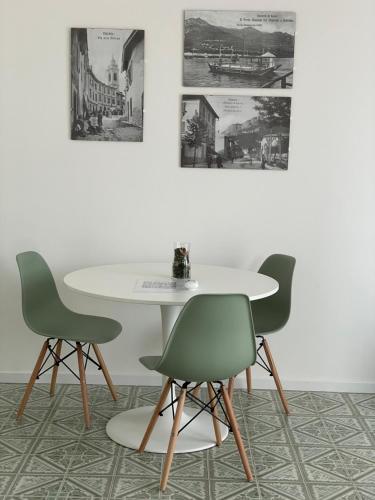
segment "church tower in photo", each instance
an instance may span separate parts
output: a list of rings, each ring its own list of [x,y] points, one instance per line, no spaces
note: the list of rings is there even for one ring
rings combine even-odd
[[[119,87],[119,68],[114,58],[114,56],[113,55],[110,63],[106,70],[107,82],[108,85],[116,89],[120,88]]]

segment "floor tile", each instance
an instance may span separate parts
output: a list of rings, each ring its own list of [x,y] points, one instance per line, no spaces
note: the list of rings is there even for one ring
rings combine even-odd
[[[373,500],[375,497],[375,485],[367,484],[363,484],[357,487],[357,489],[358,495],[360,500]]]
[[[244,479],[235,481],[233,480],[219,480],[211,481],[211,490],[212,494],[211,498],[216,500],[258,500],[261,498],[259,488],[257,484],[248,482]]]
[[[244,412],[248,413],[249,412],[255,415],[255,414],[259,413],[263,414],[274,414],[279,412],[278,406],[272,397],[271,391],[255,391],[250,395],[245,391],[239,391],[240,395],[240,403],[242,408]]]
[[[293,460],[293,454],[289,446],[264,445],[254,445],[252,448],[252,454],[254,458],[255,470],[256,475],[259,480],[268,481],[284,480],[289,481],[297,481],[301,480],[298,466]]]
[[[280,482],[268,482],[266,483],[260,482],[260,486],[261,498],[265,500],[310,500],[311,497],[304,485],[300,483]]]
[[[250,396],[245,390],[235,389],[233,404],[254,480],[249,483],[245,477],[243,467],[232,432],[222,445],[201,452],[176,455],[173,459],[167,491],[163,493],[158,489],[165,456],[160,454],[139,453],[116,444],[107,437],[105,430],[106,424],[111,417],[128,408],[155,404],[160,394],[160,387],[118,386],[118,401],[113,401],[106,386],[96,385],[89,386],[89,398],[92,426],[87,430],[84,425],[80,387],[76,385],[58,385],[56,397],[50,398],[48,385],[37,383],[23,417],[18,422],[15,418],[15,411],[25,388],[25,384],[0,384],[0,500],[55,500],[82,499],[107,500],[146,499],[271,500],[375,500],[375,396],[368,394],[351,394],[320,392],[286,391],[291,413],[289,417],[284,414],[277,392],[268,390],[254,390]],[[203,387],[201,395],[205,399],[207,390]]]
[[[0,495],[4,495],[8,493],[8,491],[12,483],[15,479],[17,475],[12,474],[8,474],[0,473]]]
[[[339,448],[338,452],[344,464],[350,479],[358,484],[364,483],[375,484],[375,449],[371,448]]]
[[[159,487],[159,479],[139,476],[137,477],[117,476],[115,480],[112,492],[113,498],[117,500],[128,499],[139,499],[150,500],[159,499],[160,494]]]
[[[360,420],[353,417],[339,416],[323,416],[322,420],[327,431],[330,437],[337,446],[371,446],[371,441],[369,435],[365,432],[365,428]]]
[[[62,485],[64,478],[63,474],[60,475],[56,474],[53,475],[49,474],[42,475],[38,474],[32,475],[27,474],[18,476],[10,491],[8,491],[8,495],[21,495],[25,498],[32,497],[38,497],[42,499],[50,498],[59,494],[61,485]]]
[[[149,454],[147,453],[139,454],[135,452],[134,453],[121,457],[118,464],[117,474],[130,477],[134,477],[143,476],[144,478],[148,477],[154,479],[158,479],[160,476],[162,468],[162,456],[158,454]]]
[[[330,484],[332,485],[317,484],[312,486],[312,498],[315,500],[359,500],[358,493],[354,487],[349,484],[342,483],[340,484]]]
[[[375,416],[375,396],[372,394],[348,394],[348,397],[355,407],[355,411],[362,416]]]
[[[187,500],[199,500],[209,498],[209,485],[208,481],[204,481],[199,479],[196,480],[192,478],[190,479],[182,479],[171,477],[166,488],[165,492],[160,495],[160,499]]]

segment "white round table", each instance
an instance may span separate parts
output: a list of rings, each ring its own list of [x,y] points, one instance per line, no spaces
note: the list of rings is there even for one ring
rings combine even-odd
[[[251,301],[273,295],[278,289],[278,283],[272,278],[247,270],[196,264],[192,265],[192,278],[199,281],[199,288],[193,291],[183,290],[153,292],[141,290],[139,284],[144,281],[168,280],[171,274],[171,264],[151,263],[133,263],[131,264],[108,265],[83,269],[68,274],[64,279],[65,284],[75,291],[85,294],[110,300],[160,306],[161,311],[163,346],[165,346],[170,333],[183,305],[194,295],[202,293],[242,293],[247,295]],[[154,409],[154,407],[148,406],[125,411],[110,419],[106,428],[108,437],[120,444],[136,450],[139,446]],[[215,446],[215,438],[211,416],[203,411],[178,437],[175,453],[182,453],[202,450]],[[160,453],[166,453],[172,425],[172,410],[170,407],[158,420],[145,451]],[[193,408],[185,408],[181,421],[181,427],[199,411]],[[223,440],[228,436],[228,429],[220,423]]]

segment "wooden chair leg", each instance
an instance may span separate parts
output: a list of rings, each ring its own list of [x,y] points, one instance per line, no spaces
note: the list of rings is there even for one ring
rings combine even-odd
[[[246,375],[247,391],[250,395],[251,394],[252,388],[251,369],[251,367],[248,367],[246,370]]]
[[[170,377],[165,384],[158,402],[155,408],[141,443],[138,449],[139,452],[143,452],[148,442],[152,432],[159,417],[160,412],[168,395],[171,386],[172,380]]]
[[[227,387],[223,387],[222,390],[224,402],[228,417],[234,436],[241,459],[246,476],[250,482],[253,478],[249,464],[246,454],[242,439],[238,426],[237,421],[233,409],[230,397],[226,388]]]
[[[230,399],[232,400],[234,388],[235,377],[231,377],[229,380],[228,385],[228,391]]]
[[[216,441],[217,446],[220,446],[222,441],[221,438],[220,422],[214,417],[218,417],[217,406],[215,405],[215,401],[212,401],[211,405],[212,413],[212,418]],[[209,401],[213,399],[215,395],[211,383],[207,383]]]
[[[76,344],[77,348],[77,354],[79,371],[81,391],[83,406],[85,423],[87,428],[90,428],[91,423],[91,419],[89,410],[88,395],[87,387],[86,383],[85,370],[83,358],[82,347],[78,341]]]
[[[101,352],[96,344],[92,344],[92,346],[95,352],[95,354],[100,365],[105,379],[112,396],[113,400],[117,400],[117,394],[111,378],[105,363],[102,355]]]
[[[58,340],[57,342],[55,354],[56,354],[57,360],[54,357],[55,363],[55,364],[52,371],[52,374],[50,386],[50,395],[51,397],[55,395],[55,390],[56,384],[59,365],[57,364],[61,354],[62,344],[62,340]]]
[[[161,478],[160,487],[162,491],[165,491],[167,484],[172,461],[178,433],[181,417],[182,414],[186,396],[186,388],[183,388],[180,393],[177,406],[175,417],[174,419],[171,433],[167,452]]]
[[[193,390],[191,394],[196,397],[199,398],[200,394],[201,385],[197,385]]]
[[[285,412],[288,416],[290,413],[287,400],[285,396],[281,382],[276,368],[268,342],[266,338],[264,338],[263,343],[264,348],[270,368],[282,403]]]
[[[41,367],[49,344],[47,339],[43,344],[42,348],[38,357],[32,373],[31,375],[20,404],[18,410],[17,414],[17,418],[20,418],[23,414],[26,405],[31,393],[32,389]]]

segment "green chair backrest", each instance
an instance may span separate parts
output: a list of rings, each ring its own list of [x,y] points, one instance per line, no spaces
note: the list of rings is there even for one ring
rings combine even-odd
[[[47,334],[48,326],[58,321],[59,315],[64,314],[66,309],[59,296],[53,276],[47,264],[39,253],[32,251],[19,253],[16,257],[21,279],[22,293],[22,308],[24,320],[30,329],[37,333]],[[53,330],[50,334],[53,335]]]
[[[159,364],[156,369],[161,373],[180,380],[200,382],[204,381],[223,380],[236,375],[254,363],[256,358],[256,347],[250,303],[247,296],[239,294],[202,294],[193,297],[187,302],[175,323]]]
[[[257,300],[252,302],[252,309],[256,333],[261,332],[265,332],[263,325],[272,325],[272,331],[281,329],[287,322],[290,316],[291,304],[291,300],[292,282],[296,259],[291,256],[280,254],[272,254],[262,264],[258,272],[273,278],[278,282],[279,288],[276,293],[263,299]]]

